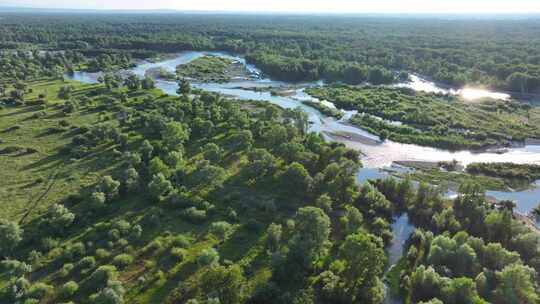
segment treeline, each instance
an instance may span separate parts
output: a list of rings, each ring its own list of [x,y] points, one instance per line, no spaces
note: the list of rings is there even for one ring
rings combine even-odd
[[[540,165],[528,164],[500,163],[473,163],[468,165],[466,169],[468,173],[496,177],[500,177],[512,180],[523,180],[529,183],[540,179]]]
[[[537,53],[539,43],[538,20],[533,19],[521,20],[445,20],[433,18],[404,19],[388,18],[305,16],[275,16],[265,15],[255,16],[193,15],[127,15],[115,16],[82,14],[77,16],[59,15],[4,14],[0,22],[0,46],[11,49],[30,45],[59,50],[76,50],[90,52],[102,49],[113,49],[142,54],[146,52],[177,52],[183,50],[224,50],[246,55],[249,60],[261,66],[264,72],[278,79],[300,81],[317,79],[336,80],[354,84],[367,80],[373,83],[386,83],[393,80],[391,71],[400,70],[416,72],[450,85],[461,86],[466,84],[479,85],[525,93],[537,93],[540,89],[540,57]]]
[[[86,58],[81,54],[73,51],[59,52],[50,52],[24,51],[7,51],[0,54],[0,80],[3,82],[14,82],[17,80],[28,80],[41,77],[50,78],[61,78],[66,70],[73,69],[75,65],[85,62]]]

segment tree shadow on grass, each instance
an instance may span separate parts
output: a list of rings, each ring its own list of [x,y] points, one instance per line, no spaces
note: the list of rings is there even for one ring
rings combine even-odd
[[[60,163],[64,162],[67,158],[59,152],[58,151],[57,153],[47,156],[37,161],[23,167],[22,170],[28,170],[37,169],[41,171],[43,171],[49,169],[52,167],[60,165]]]

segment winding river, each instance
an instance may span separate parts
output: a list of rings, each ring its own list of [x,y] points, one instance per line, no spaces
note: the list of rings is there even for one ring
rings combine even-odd
[[[222,52],[187,51],[177,54],[173,58],[156,62],[143,61],[129,71],[141,77],[150,69],[161,68],[171,72],[175,71],[177,65],[188,63],[202,56],[209,55],[225,57],[245,65],[251,77],[235,79],[225,83],[191,83],[194,87],[205,90],[220,93],[236,98],[245,100],[250,99],[270,102],[284,108],[293,108],[300,107],[308,114],[311,130],[322,133],[329,140],[339,141],[351,148],[360,150],[363,154],[362,161],[364,167],[359,174],[359,181],[365,180],[370,177],[381,177],[385,175],[380,169],[391,166],[396,161],[427,161],[432,162],[457,160],[465,166],[473,162],[510,162],[522,164],[540,164],[540,145],[526,145],[506,149],[505,153],[487,152],[478,153],[466,150],[460,151],[452,151],[410,144],[399,143],[388,140],[381,142],[378,137],[360,128],[350,125],[347,121],[355,112],[346,112],[341,120],[326,116],[314,108],[303,104],[303,100],[322,102],[330,106],[334,104],[313,98],[303,91],[310,86],[322,85],[322,81],[306,83],[290,83],[272,80],[261,76],[262,72],[253,65],[247,63],[243,58]],[[510,97],[506,94],[471,88],[455,89],[441,87],[416,75],[411,75],[411,81],[394,85],[400,87],[407,87],[417,90],[453,94],[457,94],[469,99],[488,97],[505,99]],[[540,195],[540,181],[535,188],[519,192],[511,192],[489,191],[488,195],[501,199],[514,199],[517,203],[517,211],[524,214],[528,213],[537,203],[537,199]],[[66,77],[86,83],[96,83],[99,73],[74,72]],[[168,94],[176,94],[177,85],[175,82],[158,79],[155,85]],[[286,96],[276,96],[265,90],[254,91],[254,88],[267,88],[269,87],[291,89]]]
[[[446,161],[457,160],[466,166],[473,162],[510,162],[523,164],[528,163],[540,164],[540,145],[527,145],[510,148],[503,154],[486,152],[478,153],[470,151],[460,151],[454,152],[446,150],[399,143],[388,140],[381,142],[378,137],[360,128],[351,125],[346,122],[354,112],[346,112],[341,120],[325,116],[314,108],[303,104],[303,100],[322,102],[330,106],[334,104],[313,98],[304,92],[305,88],[322,84],[322,82],[300,83],[291,84],[262,77],[261,71],[254,66],[246,63],[243,58],[222,52],[189,51],[177,54],[174,58],[155,62],[142,62],[129,71],[139,76],[144,76],[149,69],[162,68],[173,73],[177,65],[187,63],[202,56],[211,55],[225,57],[245,65],[252,77],[237,79],[224,83],[192,83],[193,87],[230,96],[238,99],[267,101],[284,108],[300,108],[308,114],[311,130],[322,133],[327,139],[342,142],[347,146],[361,151],[364,168],[358,173],[358,182],[361,183],[372,178],[380,178],[388,175],[380,169],[390,166],[396,161]],[[416,75],[411,75],[411,81],[394,85],[398,87],[406,87],[421,91],[460,95],[466,99],[489,97],[508,100],[509,94],[471,88],[455,89],[441,87]],[[404,243],[414,230],[406,215],[398,216],[392,226],[394,238],[388,250],[390,265],[394,265],[401,256]],[[536,205],[540,196],[540,181],[535,188],[519,192],[508,192],[488,191],[487,194],[499,199],[511,199],[516,201],[518,212],[526,214]],[[74,72],[65,77],[86,83],[96,83],[100,73]],[[176,94],[177,85],[175,82],[157,79],[156,86],[169,94]],[[269,88],[267,87],[286,88],[291,90],[287,96],[276,96],[265,90],[254,91],[254,88]],[[385,303],[399,303],[399,299],[393,299],[389,295]]]

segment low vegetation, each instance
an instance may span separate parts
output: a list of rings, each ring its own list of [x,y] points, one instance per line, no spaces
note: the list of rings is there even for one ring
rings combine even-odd
[[[478,149],[496,146],[506,146],[514,142],[523,142],[528,138],[540,138],[540,130],[535,122],[539,115],[538,108],[532,108],[529,104],[512,101],[488,100],[472,103],[465,102],[457,97],[429,93],[415,92],[409,89],[365,86],[353,86],[333,85],[335,86],[314,87],[307,89],[308,93],[315,97],[331,101],[339,108],[349,110],[356,110],[360,113],[352,118],[351,122],[385,139],[388,138],[395,141],[455,150],[462,149]]]
[[[225,82],[234,77],[247,77],[247,72],[245,68],[242,64],[233,62],[232,60],[224,57],[207,55],[202,57],[195,59],[189,63],[178,65],[176,69],[177,76],[180,78],[186,78],[201,82]]]

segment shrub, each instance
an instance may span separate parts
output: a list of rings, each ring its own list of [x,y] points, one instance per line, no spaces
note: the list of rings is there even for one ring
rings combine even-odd
[[[117,255],[113,260],[113,264],[118,267],[121,268],[122,268],[126,267],[132,263],[134,259],[133,258],[131,255],[127,254],[119,254],[121,255]]]

